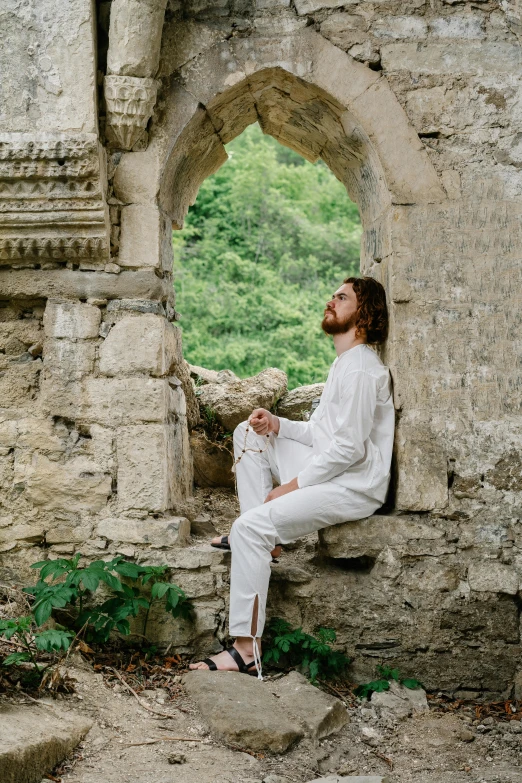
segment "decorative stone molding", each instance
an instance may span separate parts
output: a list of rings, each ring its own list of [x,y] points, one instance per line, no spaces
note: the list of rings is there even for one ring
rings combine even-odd
[[[105,96],[107,107],[107,115],[108,135],[123,149],[130,150],[142,135],[152,114],[157,94],[158,83],[153,78],[143,78],[128,76],[110,75],[105,77]]]
[[[100,149],[96,134],[26,133],[0,134],[0,265],[79,260],[108,260],[108,212],[102,187]]]

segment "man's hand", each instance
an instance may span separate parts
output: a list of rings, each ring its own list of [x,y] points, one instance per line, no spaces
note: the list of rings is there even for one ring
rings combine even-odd
[[[280,423],[278,417],[267,410],[260,408],[253,411],[249,418],[249,423],[257,435],[266,435],[272,432],[279,434]]]
[[[298,489],[299,489],[298,482],[296,477],[289,482],[278,487],[272,490],[267,496],[264,502],[268,502]]]

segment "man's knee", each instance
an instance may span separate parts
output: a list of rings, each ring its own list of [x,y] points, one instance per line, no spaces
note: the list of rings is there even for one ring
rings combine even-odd
[[[246,512],[235,520],[232,526],[230,534],[230,539],[231,545],[235,537],[244,538],[250,537],[251,533],[256,530],[256,525],[249,512]]]

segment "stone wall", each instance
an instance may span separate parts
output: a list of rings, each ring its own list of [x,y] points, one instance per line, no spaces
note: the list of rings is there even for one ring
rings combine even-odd
[[[89,557],[117,550],[140,558],[191,558],[186,577],[201,608],[201,626],[184,637],[186,646],[223,632],[225,591],[217,584],[227,565],[182,549],[189,533],[181,508],[192,487],[188,429],[194,418],[194,401],[182,354],[172,282],[171,226],[179,227],[203,180],[226,160],[224,145],[252,122],[313,161],[322,156],[359,206],[363,223],[362,269],[387,286],[392,328],[384,356],[393,374],[398,422],[393,486],[388,506],[402,525],[444,532],[444,552],[438,534],[417,545],[365,545],[359,554],[334,555],[326,538],[313,557],[342,560],[341,566],[328,561],[324,579],[297,586],[279,581],[288,613],[311,597],[342,627],[348,584],[363,590],[367,628],[342,634],[345,644],[379,646],[379,617],[386,601],[406,626],[420,629],[418,676],[443,676],[449,654],[460,659],[451,687],[501,692],[516,675],[522,482],[519,288],[520,284],[521,138],[520,15],[516,3],[439,1],[221,0],[72,1],[65,4],[11,0],[0,12],[2,31],[12,45],[0,52],[0,451],[2,564],[7,578],[25,577],[30,561],[80,549]],[[507,662],[488,675],[475,662],[499,654]],[[401,661],[418,655],[409,645],[396,652]],[[313,622],[303,607],[300,620]]]

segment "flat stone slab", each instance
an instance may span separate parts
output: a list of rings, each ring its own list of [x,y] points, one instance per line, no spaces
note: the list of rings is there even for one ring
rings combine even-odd
[[[61,711],[52,707],[33,705],[27,706],[3,704],[0,708],[0,783],[40,783],[44,775],[49,772],[72,751],[88,732],[92,725],[92,721],[71,712]]]
[[[274,694],[269,682],[258,680],[255,676],[231,672],[217,672],[198,670],[186,674],[183,681],[189,695],[195,700],[203,718],[213,734],[229,743],[254,751],[269,751],[273,753],[283,753],[303,737],[303,730],[297,721],[290,717]]]
[[[321,739],[340,730],[349,720],[349,715],[341,701],[315,687],[300,673],[292,671],[287,676],[277,680],[272,685],[273,690],[280,698],[281,706],[298,720],[304,727],[306,733],[316,739]]]

